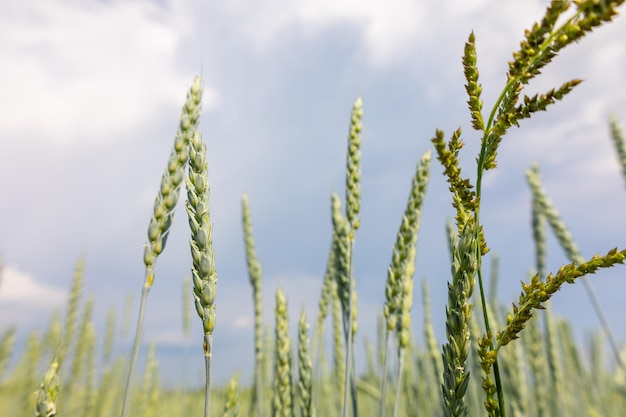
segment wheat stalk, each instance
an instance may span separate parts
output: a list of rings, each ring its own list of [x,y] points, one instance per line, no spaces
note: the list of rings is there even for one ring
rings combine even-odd
[[[136,330],[121,415],[123,417],[128,415],[133,383],[133,379],[141,341],[146,302],[149,293],[154,281],[156,260],[165,248],[184,176],[184,172],[189,154],[189,141],[198,127],[203,87],[201,78],[196,76],[187,94],[173,148],[168,159],[167,166],[162,176],[160,186],[155,201],[153,211],[148,228],[148,242],[145,246],[143,259],[145,266],[145,271]]]

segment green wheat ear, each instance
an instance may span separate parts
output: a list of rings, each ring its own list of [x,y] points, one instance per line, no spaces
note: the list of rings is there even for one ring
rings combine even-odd
[[[189,143],[193,134],[198,128],[203,88],[201,77],[196,77],[188,93],[183,109],[178,130],[176,134],[174,145],[170,154],[167,166],[162,175],[160,187],[155,200],[153,212],[148,229],[148,242],[145,247],[144,256],[144,261],[146,268],[146,277],[145,286],[150,287],[154,280],[154,263],[165,247],[170,228],[173,221],[175,208],[179,198],[180,189],[184,179],[184,171],[187,164],[189,152]]]
[[[239,412],[240,404],[238,379],[237,375],[233,375],[229,382],[227,386],[227,398],[224,407],[223,413],[223,417],[239,417]]]
[[[190,245],[193,264],[191,270],[196,311],[201,319],[203,326],[204,339],[203,346],[205,361],[206,382],[205,387],[205,416],[210,416],[212,341],[216,318],[215,300],[217,288],[217,273],[215,268],[214,253],[212,241],[212,224],[210,220],[208,166],[206,160],[206,147],[198,132],[195,132],[190,140],[189,165],[189,174],[187,180],[187,205],[186,205],[191,233]]]
[[[539,275],[535,275],[529,284],[522,283],[523,291],[519,298],[518,304],[513,306],[513,310],[507,317],[507,327],[496,335],[497,349],[506,345],[518,337],[519,332],[524,328],[526,323],[532,316],[532,309],[543,309],[543,304],[566,283],[573,283],[577,279],[589,274],[594,274],[599,268],[606,268],[623,263],[626,256],[626,249],[620,251],[613,249],[603,256],[596,255],[588,261],[579,264],[575,262],[561,267],[555,275],[549,274],[544,283],[540,281]]]
[[[577,10],[558,27],[557,23],[571,5],[570,1],[553,0],[541,21],[533,25],[532,29],[527,31],[518,51],[514,52],[507,76],[507,83],[493,107],[484,130],[483,144],[479,161],[479,169],[492,169],[496,167],[497,149],[504,135],[511,126],[518,125],[520,120],[527,118],[534,112],[544,110],[550,105],[561,99],[581,82],[577,79],[567,81],[557,89],[552,89],[545,93],[531,97],[524,96],[520,104],[520,96],[525,85],[541,72],[542,68],[552,61],[559,51],[568,45],[578,41],[597,26],[610,21],[617,13],[616,9],[625,0],[574,0]]]
[[[442,357],[443,361],[443,378],[442,391],[444,415],[449,416],[463,416],[467,414],[467,406],[464,398],[469,381],[469,372],[467,368],[467,362],[470,346],[470,317],[474,304],[470,302],[475,282],[478,255],[476,238],[473,227],[470,223],[464,229],[459,239],[455,238],[456,243],[453,251],[452,276],[452,283],[448,283],[448,304],[446,310],[446,337],[447,343],[443,345]]]
[[[386,402],[386,381],[388,358],[391,347],[391,334],[395,329],[399,360],[397,384],[397,391],[400,385],[404,351],[409,344],[410,314],[413,298],[413,278],[416,253],[417,234],[419,229],[422,204],[428,182],[431,157],[431,151],[426,151],[417,165],[415,174],[412,179],[410,193],[392,251],[392,259],[387,271],[387,280],[385,286],[385,295],[386,299],[383,309],[386,325],[385,343],[381,391],[380,414],[383,415]]]
[[[15,327],[11,327],[5,331],[0,339],[0,380],[1,380],[11,357],[13,351],[16,338],[16,334],[17,330]]]
[[[306,315],[303,308],[298,325],[298,367],[299,373],[297,389],[298,399],[298,407],[300,410],[300,416],[305,417],[315,417],[312,399],[313,379],[312,363],[309,352],[309,340],[308,333],[309,325],[306,320]]]
[[[60,366],[62,366],[69,353],[72,344],[76,336],[75,331],[77,325],[79,305],[83,288],[85,265],[85,259],[81,257],[76,264],[72,280],[68,303],[68,309],[64,327],[64,331],[62,336],[58,359]]]
[[[352,111],[348,140],[346,183],[346,217],[350,225],[352,232],[360,227],[359,216],[361,201],[361,186],[360,182],[361,170],[360,160],[361,156],[360,150],[362,138],[362,126],[361,122],[363,111],[363,104],[362,100],[359,96],[355,101]]]
[[[444,174],[447,178],[453,198],[453,207],[457,210],[456,221],[459,236],[461,235],[464,225],[468,223],[471,218],[471,214],[475,209],[477,204],[476,193],[473,189],[474,188],[469,179],[461,177],[461,172],[459,154],[464,145],[461,139],[461,129],[457,129],[453,134],[447,144],[444,138],[444,132],[440,130],[436,130],[435,137],[431,139],[437,153],[437,158],[444,168]]]
[[[484,122],[482,114],[482,108],[483,104],[480,98],[482,87],[478,82],[479,73],[477,67],[477,59],[475,45],[475,37],[473,32],[471,32],[464,49],[463,62],[464,72],[467,83],[465,87],[469,98],[468,103],[472,119],[472,126],[479,131],[484,131]]]
[[[187,209],[191,231],[191,253],[193,262],[192,271],[193,290],[196,310],[203,323],[204,334],[208,336],[212,335],[215,325],[215,307],[214,302],[216,294],[217,273],[215,269],[214,254],[212,242],[212,225],[209,212],[209,197],[208,166],[206,162],[206,148],[199,133],[195,132],[190,142],[189,167],[189,175],[187,183]],[[211,357],[210,346],[205,346],[205,356]]]

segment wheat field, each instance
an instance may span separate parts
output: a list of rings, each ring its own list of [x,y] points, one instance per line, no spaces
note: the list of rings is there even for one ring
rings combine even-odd
[[[626,409],[626,351],[623,341],[616,340],[589,277],[601,268],[623,268],[626,248],[615,248],[586,260],[542,182],[539,165],[528,167],[526,174],[531,200],[535,261],[522,281],[517,300],[500,300],[495,295],[499,277],[496,256],[490,254],[489,238],[480,210],[486,171],[508,169],[498,165],[499,145],[510,130],[562,100],[582,82],[578,79],[567,80],[542,94],[526,95],[527,85],[563,50],[614,18],[623,1],[599,0],[552,1],[538,22],[529,25],[508,66],[505,82],[493,103],[483,103],[474,32],[468,35],[461,60],[471,126],[481,139],[473,176],[460,169],[465,133],[459,129],[447,133],[433,127],[432,147],[417,159],[414,174],[406,183],[408,194],[405,211],[398,214],[398,229],[384,283],[384,301],[378,312],[375,341],[362,340],[359,333],[358,280],[353,261],[361,225],[361,152],[365,98],[356,97],[348,119],[344,191],[329,195],[330,245],[315,316],[289,317],[288,296],[279,287],[272,306],[263,305],[262,261],[257,254],[253,230],[254,201],[244,194],[241,201],[241,223],[251,292],[245,295],[254,304],[254,343],[248,349],[254,357],[253,378],[244,380],[236,373],[226,385],[215,384],[213,375],[220,362],[214,355],[213,332],[219,324],[219,258],[214,251],[207,147],[199,125],[204,84],[199,76],[193,80],[187,93],[174,143],[160,181],[148,227],[143,256],[145,271],[132,349],[123,351],[116,347],[120,327],[127,325],[123,312],[110,309],[102,334],[97,334],[93,313],[95,298],[83,295],[85,259],[78,259],[64,311],[50,317],[45,332],[30,334],[21,351],[16,351],[16,328],[10,326],[0,336],[0,416],[154,416],[158,415],[289,416],[622,416]],[[190,275],[183,280],[184,332],[188,333],[194,313],[201,321],[202,335],[192,335],[192,343],[203,349],[203,387],[173,387],[162,384],[155,344],[150,343],[142,373],[136,370],[143,342],[144,316],[150,314],[149,291],[158,281],[158,259],[165,249],[175,213],[189,224]],[[415,282],[417,247],[423,205],[431,177],[441,171],[448,184],[455,216],[447,225],[448,252],[447,305],[431,306],[427,281]],[[554,314],[549,303],[566,283],[583,286],[602,327],[582,346],[575,336],[575,323]],[[626,142],[620,122],[614,117],[607,122],[616,154],[626,182]],[[553,272],[546,269],[547,239],[553,235],[570,261]],[[445,310],[445,337],[438,340],[432,317],[433,309]],[[422,317],[413,316],[413,303],[421,303]],[[263,311],[273,311],[273,322],[263,322]],[[357,355],[364,355],[365,366],[358,366]],[[290,332],[290,323],[297,323],[297,332]],[[423,331],[415,335],[413,322]]]

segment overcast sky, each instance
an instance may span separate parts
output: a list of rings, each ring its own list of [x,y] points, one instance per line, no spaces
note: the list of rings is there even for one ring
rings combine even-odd
[[[471,30],[475,32],[485,108],[489,109],[504,85],[506,67],[526,28],[542,16],[547,0],[392,0],[278,0],[258,2],[26,0],[0,3],[0,248],[4,267],[0,289],[0,331],[16,323],[22,338],[30,328],[44,329],[53,310],[64,308],[74,266],[80,255],[86,258],[85,293],[96,296],[95,319],[100,329],[108,307],[120,312],[129,294],[137,303],[143,281],[143,246],[156,192],[173,140],[185,94],[196,74],[206,83],[200,129],[207,144],[218,286],[215,372],[221,375],[252,367],[252,308],[240,224],[240,196],[249,194],[258,253],[263,266],[265,321],[271,324],[275,290],[280,284],[288,298],[292,324],[303,306],[314,317],[331,234],[330,192],[343,193],[346,140],[351,106],[357,96],[364,98],[362,221],[356,239],[354,269],[357,281],[361,335],[374,335],[374,321],[383,304],[386,270],[416,163],[438,127],[448,134],[461,125],[467,145],[462,155],[465,175],[474,178],[478,139],[469,122],[461,62],[462,48]],[[622,16],[567,50],[528,88],[530,93],[542,92],[574,77],[586,81],[561,103],[523,123],[502,141],[498,169],[486,174],[481,220],[492,252],[501,255],[500,300],[510,305],[534,262],[530,226],[530,196],[523,172],[534,162],[540,163],[546,187],[586,257],[626,244],[626,189],[608,133],[607,120],[612,112],[626,123],[626,19]],[[181,322],[182,279],[190,267],[186,214],[180,208],[167,245],[157,264],[156,280],[148,301],[144,342],[156,341],[163,352],[183,345]],[[446,283],[450,276],[444,224],[454,214],[440,165],[434,160],[430,185],[424,205],[415,278],[429,282],[438,334],[443,335]],[[592,278],[593,285],[620,342],[626,340],[625,268],[620,266]],[[573,322],[580,336],[600,328],[580,283],[563,289],[553,300],[555,311]],[[549,248],[550,271],[567,261],[551,236]],[[422,334],[421,293],[417,284],[413,322],[416,334]],[[200,360],[201,326],[195,314],[191,346]],[[176,360],[163,353],[162,367]]]

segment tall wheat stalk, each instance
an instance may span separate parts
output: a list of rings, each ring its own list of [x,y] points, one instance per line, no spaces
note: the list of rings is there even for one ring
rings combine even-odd
[[[203,88],[201,79],[196,77],[189,91],[183,108],[178,131],[176,135],[174,145],[169,157],[168,162],[161,179],[160,187],[155,200],[153,211],[148,229],[148,242],[145,246],[144,254],[145,276],[141,296],[136,330],[121,415],[125,417],[128,415],[133,384],[133,378],[142,337],[144,317],[147,298],[154,281],[156,260],[165,248],[184,176],[184,172],[189,155],[189,140],[198,127],[202,94]]]

